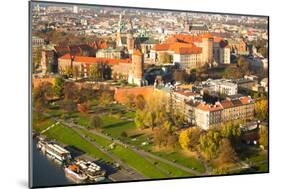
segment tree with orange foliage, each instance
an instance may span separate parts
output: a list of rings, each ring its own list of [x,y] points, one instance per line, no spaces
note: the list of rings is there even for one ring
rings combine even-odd
[[[77,110],[82,114],[87,114],[90,108],[88,104],[88,103],[85,102],[85,103],[78,104],[77,106]]]

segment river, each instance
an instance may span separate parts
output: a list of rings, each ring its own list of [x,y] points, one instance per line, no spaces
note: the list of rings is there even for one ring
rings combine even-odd
[[[32,148],[32,152],[33,152],[32,156],[33,160],[32,165],[33,177],[33,181],[32,186],[34,187],[55,186],[62,186],[66,185],[75,184],[75,183],[68,179],[65,175],[62,165],[49,158],[39,151],[40,150],[36,147],[37,141],[36,139],[33,139]],[[98,164],[109,173],[113,171],[111,167],[107,165],[103,164]],[[106,179],[100,182],[101,183],[112,182],[110,179],[106,178]]]
[[[32,153],[33,160],[32,164],[34,166],[32,167],[33,173],[33,187],[54,186],[59,186],[64,185],[75,184],[74,183],[67,179],[63,170],[63,167],[57,163],[52,160],[48,158],[40,152],[36,146],[37,140],[33,140],[32,150],[33,154]]]

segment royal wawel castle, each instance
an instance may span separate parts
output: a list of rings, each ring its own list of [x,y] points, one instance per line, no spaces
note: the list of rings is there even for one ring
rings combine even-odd
[[[156,37],[142,36],[139,34],[134,33],[132,21],[129,19],[125,22],[121,13],[120,15],[118,28],[112,42],[101,41],[89,44],[85,44],[68,47],[64,47],[56,46],[52,49],[48,48],[43,49],[41,65],[43,72],[47,72],[51,70],[64,75],[67,69],[75,69],[79,71],[81,77],[88,77],[91,65],[99,63],[107,65],[111,68],[112,74],[116,76],[115,78],[127,80],[129,83],[141,86],[147,83],[144,78],[144,64],[148,64],[163,65],[163,64],[178,65],[177,68],[186,70],[188,74],[191,70],[202,67],[206,65],[211,66],[217,66],[220,64],[230,64],[230,58],[232,50],[243,51],[243,43],[230,43],[224,39],[210,34],[206,32],[199,32],[195,34],[183,33],[165,36],[163,41]],[[185,26],[186,30],[190,30],[192,26]],[[194,25],[193,29],[197,29]]]
[[[164,43],[158,44],[153,47],[150,52],[150,57],[153,63],[160,63],[164,56],[168,56],[172,63],[179,65],[181,69],[185,69],[188,71],[201,67],[207,64],[230,64],[231,49],[223,39],[206,33],[207,34],[196,35],[196,36],[185,34],[177,34],[170,36],[166,39]]]

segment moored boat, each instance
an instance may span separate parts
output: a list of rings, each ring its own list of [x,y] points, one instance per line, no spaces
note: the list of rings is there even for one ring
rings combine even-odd
[[[104,171],[106,170],[102,170],[100,166],[95,163],[90,161],[78,160],[76,163],[85,173],[88,177],[89,180],[92,181],[99,182],[105,179],[106,172]]]
[[[68,162],[70,159],[71,161],[71,156],[70,152],[57,144],[56,144],[52,142],[48,142],[44,140],[39,140],[37,144],[37,148],[40,150],[49,157],[63,163]]]
[[[82,183],[86,181],[88,177],[86,174],[84,174],[78,166],[74,164],[70,164],[70,165],[64,167],[64,169],[66,176],[72,180],[77,183]]]

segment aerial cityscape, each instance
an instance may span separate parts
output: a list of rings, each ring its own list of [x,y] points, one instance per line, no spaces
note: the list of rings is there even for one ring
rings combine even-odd
[[[116,182],[223,175],[265,173],[269,172],[268,151],[269,110],[268,103],[269,90],[268,81],[268,46],[268,16],[249,16],[243,15],[133,8],[36,2],[30,4],[31,18],[31,35],[32,109],[32,182],[33,187]]]

